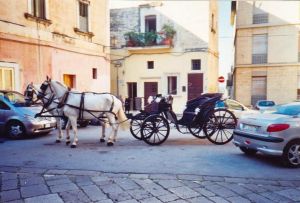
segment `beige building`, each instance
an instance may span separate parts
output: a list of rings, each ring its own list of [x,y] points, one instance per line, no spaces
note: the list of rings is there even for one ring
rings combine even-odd
[[[282,103],[291,102],[300,98],[300,42],[299,38],[300,18],[300,1],[239,1],[232,4],[232,13],[236,14],[235,23],[235,65],[233,73],[234,82],[234,95],[237,100],[247,105],[254,105],[258,99],[263,99],[273,100],[277,103]]]
[[[111,43],[112,47],[111,51],[112,67],[111,66],[112,77],[111,84],[113,93],[126,97],[133,98],[137,97],[144,98],[159,93],[164,95],[171,94],[175,97],[173,107],[176,112],[181,112],[187,100],[198,96],[204,92],[218,92],[217,80],[218,74],[218,28],[217,24],[218,14],[217,2],[213,1],[156,1],[152,3],[148,1],[147,3],[128,8],[111,9]]]
[[[99,92],[110,91],[109,34],[109,9],[107,0],[72,0],[68,1],[56,0],[12,0],[8,1],[4,0],[0,0],[0,89],[10,89],[19,91],[23,91],[27,84],[31,82],[40,83],[49,75],[56,80],[62,81],[70,87],[83,91],[95,91]]]

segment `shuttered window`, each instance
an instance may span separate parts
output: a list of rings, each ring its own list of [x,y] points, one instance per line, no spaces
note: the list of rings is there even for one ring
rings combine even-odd
[[[177,76],[168,76],[168,94],[177,95]]]
[[[40,18],[46,19],[46,15],[45,0],[31,0],[32,14],[34,16]]]
[[[253,24],[257,24],[268,23],[268,14],[265,10],[261,8],[261,6],[263,2],[254,2],[253,7]]]
[[[252,77],[252,87],[251,100],[251,104],[254,105],[259,100],[265,100],[266,98],[266,76],[261,76],[257,77]]]
[[[89,32],[88,31],[88,4],[80,2],[79,3],[79,27],[81,31]]]
[[[267,63],[267,59],[268,41],[267,42],[268,35],[266,34],[260,34],[258,35],[253,35],[252,42],[252,64],[260,64]]]

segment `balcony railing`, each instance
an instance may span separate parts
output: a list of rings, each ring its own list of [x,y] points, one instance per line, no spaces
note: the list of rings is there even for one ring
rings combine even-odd
[[[126,42],[126,47],[141,47],[160,46],[165,46],[165,45],[169,46],[169,47],[173,45],[173,38],[167,37],[166,36],[164,33],[157,33],[151,32],[141,33],[131,32],[124,35]]]
[[[268,13],[264,13],[262,14],[254,14],[253,17],[253,24],[259,24],[268,23]]]
[[[267,63],[267,54],[252,54],[252,64],[263,64]]]

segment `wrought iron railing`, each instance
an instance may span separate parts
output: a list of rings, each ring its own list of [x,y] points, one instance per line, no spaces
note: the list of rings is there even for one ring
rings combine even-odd
[[[173,42],[173,38],[170,38],[166,37],[165,33],[160,33],[148,32],[144,33],[130,32],[131,33],[127,33],[124,35],[126,43],[126,47],[139,47],[152,46],[169,45],[171,46]]]

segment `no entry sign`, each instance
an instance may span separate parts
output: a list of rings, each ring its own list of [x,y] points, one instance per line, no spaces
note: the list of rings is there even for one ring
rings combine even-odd
[[[218,78],[218,82],[223,83],[225,80],[226,79],[222,76],[221,76],[219,77]]]

